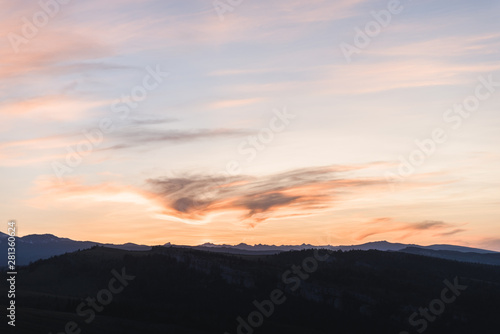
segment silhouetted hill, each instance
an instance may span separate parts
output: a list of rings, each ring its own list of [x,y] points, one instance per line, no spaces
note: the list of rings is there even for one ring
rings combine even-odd
[[[409,247],[418,248],[431,251],[418,253],[429,256],[440,257],[470,262],[471,257],[451,256],[446,257],[443,254],[432,252],[432,250],[445,250],[461,252],[473,252],[479,254],[475,256],[473,262],[489,264],[499,264],[493,260],[493,256],[485,256],[483,261],[483,254],[500,254],[492,251],[451,245],[434,245],[428,246],[410,245],[398,243],[392,243],[385,241],[380,241],[376,242],[371,242],[359,245],[341,246],[334,246],[328,245],[316,246],[308,244],[296,245],[250,245],[242,243],[234,246],[228,245],[217,245],[209,243],[198,246],[188,246],[165,244],[166,247],[174,247],[189,248],[206,251],[221,253],[248,255],[252,254],[257,255],[271,255],[294,250],[315,249],[343,250],[341,251],[360,250],[401,251]],[[126,250],[141,251],[151,250],[151,246],[128,243],[120,245],[109,244],[105,244],[89,241],[77,241],[66,238],[60,238],[51,234],[36,235],[36,234],[17,238],[17,265],[26,265],[34,261],[79,250],[88,249],[96,245]],[[6,254],[7,248],[7,235],[0,232],[0,249]],[[6,266],[6,259],[0,265],[1,268]]]
[[[500,299],[500,267],[459,262],[400,252],[363,251],[333,252],[326,258],[326,250],[307,250],[284,252],[274,255],[245,255],[223,254],[176,247],[155,247],[149,251],[129,251],[100,247],[38,261],[18,271],[17,287],[18,321],[15,333],[60,333],[68,321],[74,321],[84,333],[208,333],[237,333],[238,317],[248,320],[248,315],[258,309],[253,303],[268,300],[275,289],[281,289],[286,299],[281,305],[274,305],[274,311],[253,333],[271,334],[384,333],[400,333],[403,329],[415,334],[418,327],[411,327],[408,318],[421,308],[429,308],[430,303],[445,298],[449,299],[442,314],[427,322],[426,333],[433,334],[497,333],[498,303]],[[120,286],[112,270],[123,276],[134,276],[120,292],[113,295],[109,304],[96,314],[96,318],[87,324],[89,313],[79,317],[74,310],[89,297],[108,301],[100,291]],[[455,296],[444,280],[468,287]],[[324,261],[311,261],[316,256],[325,256]],[[5,289],[6,281],[2,279],[0,286]]]
[[[438,250],[445,250],[463,252],[467,252],[482,253],[486,254],[497,253],[499,253],[494,251],[475,248],[451,245],[433,245],[429,246],[416,246],[418,247],[427,249]]]
[[[500,253],[486,253],[464,252],[455,251],[447,250],[434,250],[426,248],[409,247],[400,251],[402,252],[421,255],[445,259],[466,262],[486,264],[493,265],[500,265]]]

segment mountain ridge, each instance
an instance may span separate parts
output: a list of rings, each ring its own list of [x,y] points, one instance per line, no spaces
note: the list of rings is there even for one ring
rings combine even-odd
[[[310,249],[328,249],[336,251],[367,250],[402,252],[410,252],[421,255],[470,262],[500,265],[500,252],[489,250],[454,245],[440,244],[425,246],[411,244],[393,243],[384,240],[356,245],[341,245],[337,246],[327,245],[313,245],[304,243],[300,245],[276,245],[256,244],[252,245],[241,243],[236,245],[205,243],[197,246],[179,245],[168,243],[161,246],[167,247],[186,248],[221,253],[245,255],[271,255],[283,252]],[[37,260],[49,258],[54,256],[98,246],[134,251],[149,251],[153,246],[132,243],[116,244],[87,241],[78,241],[50,234],[32,234],[21,237],[16,237],[17,265],[26,265]],[[7,247],[7,234],[0,232],[0,248]]]

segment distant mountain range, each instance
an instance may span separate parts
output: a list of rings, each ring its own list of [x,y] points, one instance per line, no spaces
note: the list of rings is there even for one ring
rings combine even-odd
[[[16,265],[26,265],[37,260],[49,258],[53,256],[91,248],[96,245],[125,250],[140,251],[150,250],[151,246],[138,245],[130,243],[120,245],[106,244],[88,241],[77,241],[66,238],[60,238],[51,234],[46,234],[40,235],[34,234],[16,238]],[[7,253],[8,243],[7,244],[8,235],[0,232],[0,249],[3,255]],[[6,260],[0,261],[0,267],[4,267],[7,265]]]
[[[280,246],[259,244],[254,246],[243,243],[236,245],[218,245],[207,243],[197,246],[191,246],[175,245],[168,243],[162,246],[168,247],[187,248],[212,252],[245,255],[272,255],[288,251],[318,248],[344,251],[359,250],[371,250],[401,252],[464,262],[469,262],[493,265],[500,265],[500,253],[488,250],[450,245],[441,245],[421,246],[412,244],[392,243],[385,241],[378,241],[359,245],[337,246],[326,245],[320,246],[307,244],[297,245],[284,245]],[[16,260],[18,265],[26,265],[37,260],[49,258],[53,256],[90,248],[97,245],[106,247],[132,251],[146,251],[151,250],[151,246],[131,243],[121,244],[106,244],[89,241],[77,241],[66,238],[60,238],[51,234],[39,235],[35,234],[17,238],[16,245]],[[6,254],[8,236],[0,231],[0,249]],[[0,267],[4,267],[6,263],[0,263]]]
[[[391,251],[401,251],[406,248],[413,247],[430,250],[441,251],[473,252],[483,254],[491,254],[500,253],[493,251],[481,249],[460,246],[448,245],[441,245],[421,246],[413,244],[392,243],[385,241],[378,241],[358,245],[342,246],[336,246],[326,245],[320,246],[308,244],[296,245],[284,245],[280,246],[259,244],[253,246],[243,243],[234,246],[228,245],[217,245],[210,243],[206,243],[202,245],[192,247],[199,249],[216,251],[218,249],[229,249],[256,252],[274,252],[272,253],[294,250],[298,250],[318,248],[347,251],[352,250],[368,250]],[[169,242],[163,246],[173,246]],[[181,246],[184,247],[191,247],[189,246]]]

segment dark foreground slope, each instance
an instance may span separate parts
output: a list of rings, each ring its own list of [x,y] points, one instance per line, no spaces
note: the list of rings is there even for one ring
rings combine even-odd
[[[244,328],[239,333],[307,334],[346,333],[399,333],[405,330],[413,334],[427,325],[425,333],[483,333],[498,333],[497,322],[500,311],[500,267],[463,263],[396,252],[362,251],[334,252],[324,261],[308,261],[315,257],[313,250],[287,252],[275,255],[250,256],[218,254],[187,249],[158,247],[146,252],[135,252],[98,247],[92,249],[68,254],[37,262],[18,271],[16,329],[13,333],[63,333],[68,326],[68,333],[124,333],[238,333],[238,317],[245,319],[257,309],[253,302],[267,300],[276,288],[285,291],[282,304],[273,306],[274,310],[259,328]],[[414,319],[419,325],[412,328],[408,322],[410,316],[421,307],[426,309],[433,300],[433,307],[446,306],[438,316],[428,315],[429,321],[419,315]],[[453,283],[456,277],[459,285],[468,287],[456,296],[450,291],[443,297],[453,301],[448,304],[438,303],[446,286],[444,279]],[[308,265],[309,275],[297,266]],[[260,322],[259,314],[253,313],[253,322]],[[6,281],[1,280],[1,291],[6,291]],[[2,299],[2,319],[6,308]],[[295,265],[297,274],[290,272]],[[93,319],[92,302],[96,311]]]

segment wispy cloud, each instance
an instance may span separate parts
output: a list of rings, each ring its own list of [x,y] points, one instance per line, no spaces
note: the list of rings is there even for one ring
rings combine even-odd
[[[143,116],[141,118],[133,117],[129,118],[128,121],[131,124],[136,126],[151,125],[157,125],[178,122],[179,120],[175,118],[166,118],[150,116],[151,117]]]
[[[371,236],[383,234],[398,233],[398,239],[402,240],[413,235],[428,231],[439,232],[436,236],[449,236],[466,230],[463,229],[457,229],[455,224],[445,222],[441,221],[429,220],[411,223],[397,221],[391,218],[376,218],[364,224],[367,228],[355,239],[359,240],[363,240]]]
[[[168,129],[170,130],[133,129],[127,128],[114,134],[112,140],[115,144],[101,149],[104,150],[111,150],[124,149],[138,147],[145,147],[149,149],[154,149],[156,144],[167,143],[167,142],[180,144],[197,140],[204,140],[240,136],[251,133],[247,130],[233,129],[204,129],[182,130]]]
[[[226,177],[222,176],[194,175],[148,179],[143,187],[112,183],[101,183],[87,186],[82,178],[70,178],[60,182],[50,177],[38,178],[36,189],[40,196],[30,201],[32,205],[43,206],[50,202],[50,206],[74,202],[80,206],[83,199],[87,205],[93,202],[130,202],[130,198],[140,198],[136,203],[145,205],[155,218],[192,224],[202,224],[209,223],[213,217],[223,213],[234,213],[246,226],[253,226],[269,219],[285,218],[314,215],[331,209],[354,196],[358,196],[385,187],[385,180],[374,178],[357,178],[351,173],[361,168],[358,166],[332,166],[328,167],[307,168],[259,177],[243,176]]]
[[[451,231],[438,234],[436,236],[442,237],[446,237],[454,235],[459,233],[467,231],[464,229],[455,229]]]
[[[238,107],[255,104],[256,103],[262,101],[262,99],[258,98],[251,98],[247,99],[241,99],[223,100],[210,103],[210,108],[218,109],[221,108],[231,108]]]
[[[178,178],[167,178],[151,179],[147,181],[152,187],[152,194],[154,199],[162,203],[164,209],[163,215],[191,219],[201,219],[215,212],[240,212],[240,217],[251,225],[271,218],[296,216],[298,213],[307,215],[332,208],[336,201],[340,202],[349,196],[345,193],[350,190],[361,192],[368,189],[376,189],[383,184],[383,180],[349,176],[349,172],[356,167],[338,166],[333,167],[307,168],[272,175],[257,177],[242,176],[228,177],[212,177],[204,175],[190,176]]]
[[[0,105],[0,114],[13,117],[26,115],[39,121],[75,121],[84,118],[92,109],[109,105],[110,101],[94,99],[93,100],[64,94],[57,94],[55,95],[35,96],[27,98],[17,99],[12,98],[4,100]]]
[[[150,150],[157,148],[163,143],[179,144],[203,140],[214,140],[226,138],[243,136],[250,133],[247,129],[203,129],[181,130],[169,129],[163,130],[150,127],[152,125],[161,125],[178,121],[171,118],[151,118],[143,117],[128,119],[125,126],[115,132],[102,136],[103,143],[94,151],[108,151],[139,148]],[[65,148],[75,146],[79,141],[86,140],[81,132],[70,132],[65,134],[39,137],[35,138],[14,140],[4,142],[0,142],[0,154],[3,158],[0,162],[0,166],[21,166],[39,162],[54,161],[65,158]]]

